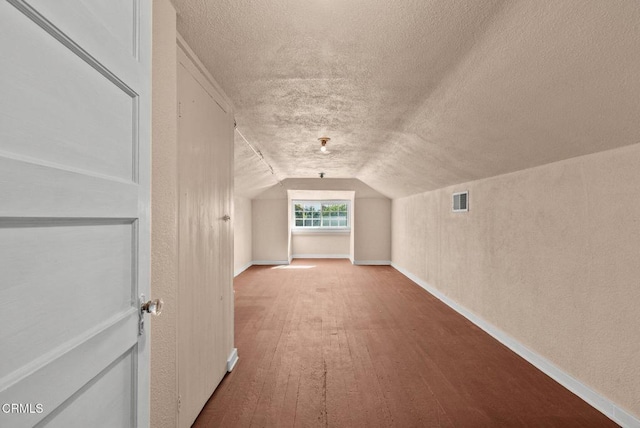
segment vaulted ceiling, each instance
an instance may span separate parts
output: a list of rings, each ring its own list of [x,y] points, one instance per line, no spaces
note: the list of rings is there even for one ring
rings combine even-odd
[[[640,3],[636,0],[537,0],[533,1],[369,0],[173,0],[178,12],[178,30],[233,101],[240,135],[236,133],[236,182],[238,193],[253,196],[282,179],[317,177],[322,170],[328,178],[357,178],[387,196],[394,198],[640,142]],[[321,153],[317,137],[329,136],[328,153]],[[247,140],[273,169],[274,175],[243,140]]]

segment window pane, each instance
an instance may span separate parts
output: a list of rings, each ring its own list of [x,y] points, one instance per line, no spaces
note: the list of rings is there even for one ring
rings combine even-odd
[[[295,227],[305,228],[309,227],[322,228],[335,228],[340,227],[344,228],[349,226],[349,205],[341,202],[321,201],[299,201],[294,201],[294,221]]]

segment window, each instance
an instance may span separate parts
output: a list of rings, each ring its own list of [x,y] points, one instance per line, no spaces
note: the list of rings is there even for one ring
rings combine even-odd
[[[293,200],[294,214],[294,228],[315,229],[347,229],[350,227],[349,220],[349,201],[340,200],[330,201],[309,201]]]

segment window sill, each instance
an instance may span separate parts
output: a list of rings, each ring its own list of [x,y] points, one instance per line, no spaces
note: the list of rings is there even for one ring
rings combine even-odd
[[[330,229],[326,228],[316,228],[318,229],[310,228],[292,228],[291,230],[292,234],[297,235],[303,235],[326,234],[331,234],[335,235],[350,234],[351,230],[350,228],[334,228]]]

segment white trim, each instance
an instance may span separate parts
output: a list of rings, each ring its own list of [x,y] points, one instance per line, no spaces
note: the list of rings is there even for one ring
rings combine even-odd
[[[319,259],[348,259],[350,258],[349,254],[294,254],[292,257],[295,259],[299,258],[312,259],[314,258]]]
[[[234,272],[234,278],[236,277],[246,270],[254,264],[254,262],[250,262],[240,268]]]
[[[239,358],[238,355],[237,348],[233,348],[233,349],[227,360],[227,372],[231,372],[237,363]]]
[[[227,105],[223,106],[219,106],[227,113],[231,113],[233,115],[235,109],[231,100],[224,91],[198,57],[189,46],[179,32],[176,32],[176,42],[178,46],[193,64],[189,64],[193,66],[200,72],[207,82],[216,93],[211,95],[210,90],[204,89],[215,99],[217,94],[221,99],[220,101]],[[219,101],[215,100],[219,105]]]
[[[611,403],[613,406],[613,417],[610,418],[615,422],[626,428],[640,428],[640,419],[636,418],[628,412],[616,406],[615,404]]]
[[[329,227],[297,227],[293,226],[291,230],[293,235],[304,235],[329,234],[342,235],[351,233],[351,228]]]
[[[253,260],[252,265],[289,265],[291,261],[283,260],[257,260],[259,261],[254,261]]]
[[[640,428],[640,420],[621,408],[613,402],[590,388],[556,366],[547,359],[531,350],[506,333],[451,299],[434,287],[398,265],[391,262],[391,266],[463,316],[517,354],[526,360],[606,416],[624,427],[633,428]]]
[[[351,262],[355,265],[391,265],[391,261],[387,260],[356,260]]]

